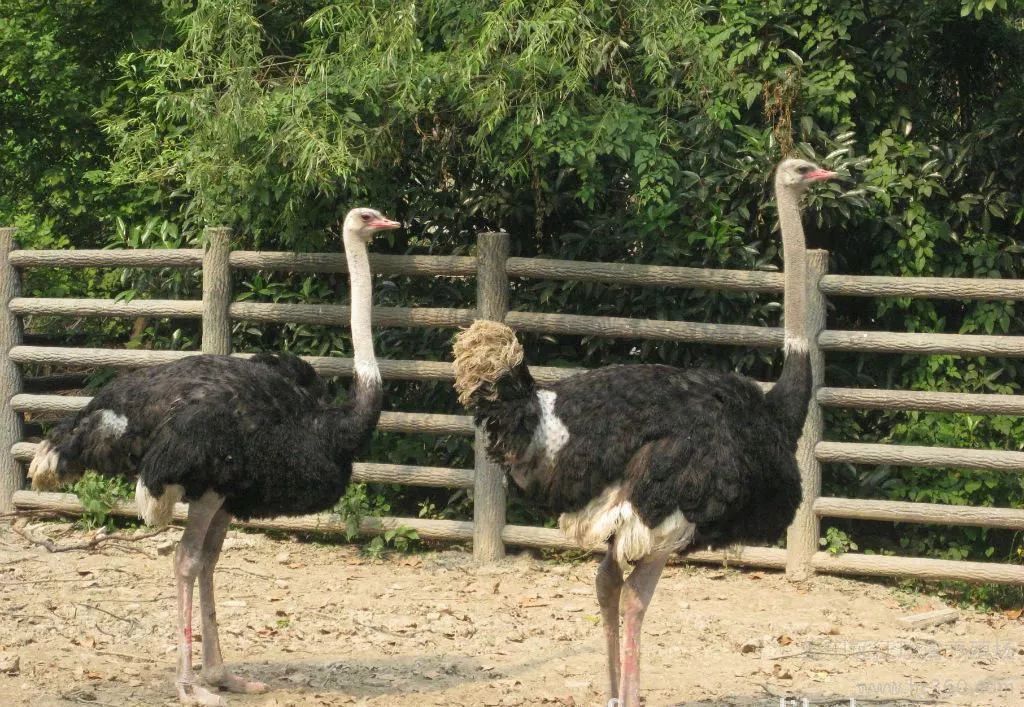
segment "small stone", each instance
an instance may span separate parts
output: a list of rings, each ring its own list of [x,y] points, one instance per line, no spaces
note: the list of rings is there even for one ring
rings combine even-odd
[[[163,556],[170,555],[174,550],[177,544],[172,540],[166,539],[157,544],[156,549],[158,555]]]
[[[739,650],[743,654],[753,653],[759,650],[762,646],[762,640],[759,638],[752,638],[742,643]]]
[[[286,564],[290,561],[291,557],[289,553],[282,551],[275,556],[275,561],[280,564]]]
[[[20,657],[17,655],[0,655],[0,673],[10,675],[17,675],[20,671]]]

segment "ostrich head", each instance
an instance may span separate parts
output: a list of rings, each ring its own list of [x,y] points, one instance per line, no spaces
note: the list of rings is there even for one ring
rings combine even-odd
[[[361,207],[352,209],[346,216],[343,226],[343,232],[346,237],[354,236],[364,243],[371,241],[377,232],[399,228],[401,223],[387,219],[381,212],[374,209]]]
[[[453,346],[454,361],[455,387],[462,405],[470,405],[474,393],[483,388],[483,398],[494,400],[499,396],[492,385],[523,362],[524,352],[512,329],[502,323],[486,320],[476,320],[470,327],[458,333]]]
[[[822,168],[812,162],[799,158],[792,158],[782,161],[778,166],[775,179],[777,186],[792,190],[798,194],[807,189],[812,183],[827,180],[835,177],[836,173]]]

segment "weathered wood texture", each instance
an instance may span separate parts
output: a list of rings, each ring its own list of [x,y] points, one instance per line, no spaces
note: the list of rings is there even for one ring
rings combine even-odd
[[[472,540],[473,524],[469,522],[412,518],[374,517],[361,519],[360,533],[366,535],[378,535],[392,528],[407,527],[416,530],[422,538],[432,540],[464,542]],[[320,532],[330,534],[345,534],[347,525],[332,513],[311,515],[235,521],[233,525],[240,527],[287,532]],[[77,497],[73,494],[20,491],[15,494],[15,506],[20,509],[42,510],[79,516],[84,510]],[[137,510],[133,502],[118,501],[111,510],[112,515],[123,517],[137,517]],[[183,523],[187,516],[187,504],[175,504],[173,515],[174,522]]]
[[[230,254],[230,263],[233,268],[244,270],[276,270],[297,272],[348,273],[347,264],[344,253],[301,253],[262,251],[237,251]],[[470,276],[476,274],[476,258],[465,256],[402,255],[369,254],[371,271],[377,274],[388,275],[433,276]]]
[[[1024,395],[973,394],[926,391],[913,391],[841,388],[820,388],[817,392],[818,403],[823,407],[836,408],[899,410],[913,410],[1004,415],[1024,415]]]
[[[927,580],[949,579],[980,583],[1024,584],[1024,565],[930,559],[898,556],[868,555],[849,553],[833,556],[825,552],[820,552],[815,555],[813,563],[816,570],[833,574],[852,575],[889,576]]]
[[[796,581],[806,580],[812,573],[811,558],[818,548],[819,530],[819,516],[813,512],[814,501],[821,495],[821,465],[815,455],[815,447],[823,439],[824,425],[821,408],[812,394],[808,407],[807,415],[797,449],[796,455],[800,471],[803,499],[787,532],[787,543],[786,570],[787,576]],[[821,277],[826,273],[828,264],[828,252],[821,250],[807,251],[806,267],[807,279],[806,304],[807,308],[805,328],[800,333],[806,332],[812,373],[812,390],[817,390],[824,382],[824,355],[816,343],[818,335],[826,326],[826,302],[817,285]],[[787,331],[797,326],[797,322],[786,322]]]
[[[387,483],[416,486],[452,488],[473,488],[475,474],[473,469],[466,469],[374,463],[354,463],[352,480],[377,483]]]
[[[711,344],[737,345],[756,347],[781,347],[783,340],[783,330],[779,328],[692,322],[653,320],[528,312],[509,312],[505,318],[507,324],[517,330],[554,334],[597,336],[659,340]]]
[[[30,250],[18,251],[11,259],[11,264],[18,268],[33,267],[64,267],[73,268],[118,267],[151,268],[174,267],[190,268],[202,266],[203,253],[201,249],[126,249],[122,250]]]
[[[603,282],[619,285],[683,287],[714,290],[760,292],[781,292],[783,288],[783,277],[780,273],[770,272],[726,270],[711,270],[683,267],[591,262],[550,259],[513,257],[508,259],[507,272],[510,277],[562,280]]]
[[[353,480],[377,483],[390,483],[417,486],[452,488],[472,488],[474,483],[474,471],[470,469],[372,463],[354,463],[353,468]],[[19,442],[12,445],[9,451],[15,459],[26,462],[31,460],[38,445],[30,442]]]
[[[230,248],[230,229],[218,227],[205,229],[205,245],[203,257],[202,298],[202,334],[201,347],[203,353],[224,355],[231,353],[231,322],[229,312],[232,297],[231,288],[231,270],[229,262]]]
[[[819,517],[850,518],[866,520],[976,526],[1024,530],[1024,509],[959,506],[954,505],[827,497],[819,497],[814,504],[814,511]]]
[[[468,435],[473,436],[474,428],[471,416],[421,413],[383,412],[378,427],[380,431],[395,432]],[[80,396],[17,394],[10,399],[13,407],[17,412],[52,413],[68,414],[78,411],[87,405],[92,397]]]
[[[20,364],[52,363],[56,364],[124,368],[135,368],[166,363],[200,353],[195,351],[151,351],[114,349],[53,347],[15,346],[10,352],[10,360]]]
[[[921,354],[943,354],[979,356],[1024,357],[1024,337],[1016,336],[963,335],[951,334],[841,331],[829,330],[819,334],[819,346],[826,351]]]
[[[825,275],[821,282],[821,290],[826,295],[837,296],[884,297],[900,297],[930,299],[958,299],[1024,300],[1024,280],[950,278],[934,277],[909,277],[842,275]]]
[[[23,484],[22,469],[10,452],[11,446],[22,438],[21,418],[11,405],[11,397],[21,391],[21,372],[8,353],[22,342],[21,322],[9,305],[20,293],[20,276],[10,261],[16,247],[15,238],[16,228],[0,228],[0,514],[13,510],[12,496]]]
[[[19,297],[10,302],[11,311],[19,315],[87,316],[134,318],[138,316],[200,319],[203,315],[203,303],[198,300],[152,300],[138,299],[130,300],[54,298],[29,298]]]
[[[348,327],[351,310],[349,306],[259,303],[237,302],[230,305],[229,311],[232,319],[256,322],[295,323]],[[455,327],[468,326],[476,317],[473,309],[431,308],[373,307],[372,318],[374,327]]]
[[[473,555],[480,562],[494,562],[503,557],[505,550],[502,532],[506,524],[506,514],[507,506],[504,469],[489,460],[486,453],[486,439],[483,431],[478,429],[475,433],[474,449],[475,463]],[[508,312],[509,298],[509,283],[506,271],[506,264],[510,250],[510,236],[506,233],[482,233],[477,236],[477,313],[480,318],[502,322]]]
[[[888,444],[829,442],[820,442],[814,450],[819,462],[835,463],[840,462],[875,465],[916,466],[938,468],[966,468],[1005,471],[1024,471],[1024,452],[993,450],[980,450]]]

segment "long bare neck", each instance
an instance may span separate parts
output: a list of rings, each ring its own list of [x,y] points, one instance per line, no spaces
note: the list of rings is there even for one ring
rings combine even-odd
[[[782,239],[784,267],[784,302],[785,350],[787,354],[792,350],[807,350],[806,315],[806,244],[802,224],[799,197],[794,191],[781,184],[776,180],[776,198]]]
[[[794,448],[801,434],[806,416],[812,388],[812,382],[806,323],[806,249],[797,194],[776,180],[776,195],[783,246],[784,270],[784,289],[785,359],[781,375],[766,397],[777,413],[789,435]]]
[[[379,367],[374,353],[371,324],[372,316],[372,279],[366,246],[363,240],[346,230],[343,236],[350,280],[351,328],[354,353],[354,378],[350,397],[353,402],[353,414],[363,426],[367,426],[367,432],[375,426],[380,412],[382,400],[382,385]]]

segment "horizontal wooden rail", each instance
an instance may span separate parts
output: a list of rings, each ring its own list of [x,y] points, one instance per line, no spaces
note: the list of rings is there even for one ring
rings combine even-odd
[[[473,523],[466,521],[436,520],[416,518],[379,517],[362,519],[359,532],[369,535],[379,534],[388,529],[407,527],[415,530],[423,539],[456,542],[465,542],[473,539]],[[682,558],[693,561],[777,568],[785,567],[785,551],[778,548],[742,547],[723,551],[698,551],[686,553]],[[346,525],[331,514],[315,514],[305,516],[258,519],[233,523],[237,526],[288,532],[308,532],[345,533]],[[502,541],[510,545],[557,549],[588,549],[598,553],[605,547],[582,548],[569,540],[558,529],[513,525],[504,525],[502,532]],[[13,496],[16,509],[41,510],[78,515],[84,510],[75,494],[19,491]],[[119,500],[110,511],[114,515],[125,517],[137,517],[135,503]],[[179,503],[175,507],[173,516],[175,521],[182,522],[187,518],[187,505]]]
[[[353,464],[353,480],[365,482],[402,484],[406,485],[451,488],[469,488],[473,486],[474,470],[468,469],[357,462]],[[15,458],[24,462],[31,461],[38,444],[27,442],[19,442],[12,446],[12,452]]]
[[[163,351],[62,347],[16,346],[11,349],[9,354],[12,361],[22,364],[35,363],[48,363],[68,365],[123,367],[134,368],[169,363],[186,357],[201,354],[197,351]]]
[[[12,300],[10,306],[14,313],[22,315],[91,316],[132,318],[142,316],[181,318],[202,318],[202,300],[158,300],[136,299],[131,300],[54,298],[28,298],[20,297]]]
[[[509,312],[504,321],[515,330],[554,334],[581,335],[662,340],[711,344],[719,344],[764,347],[781,347],[783,340],[783,330],[779,328],[657,320],[525,312]]]
[[[1024,280],[980,278],[906,277],[827,274],[820,279],[820,289],[824,294],[832,296],[895,297],[966,300],[971,299],[1024,300]]]
[[[819,335],[819,344],[822,349],[830,351],[921,354],[944,354],[974,356],[1024,357],[1024,337],[1015,336],[964,335],[927,333],[869,332],[826,330]]]
[[[229,312],[232,319],[256,322],[297,323],[347,327],[350,319],[350,307],[346,306],[323,304],[287,304],[236,302],[230,305]],[[470,309],[432,308],[373,307],[372,317],[374,326],[387,327],[455,327],[468,326],[475,318],[475,311]]]
[[[900,556],[870,555],[854,553],[847,553],[834,556],[825,552],[818,552],[813,556],[812,563],[816,570],[834,574],[851,575],[888,576],[926,580],[956,580],[985,583],[1018,584],[1024,583],[1024,565],[934,559]]]
[[[472,436],[474,432],[472,418],[468,416],[427,413],[393,412],[383,412],[377,429],[387,432],[397,432],[443,434],[452,434]],[[25,412],[70,414],[84,408],[92,398],[87,396],[76,396],[19,394],[12,397],[11,404],[16,411]]]
[[[203,250],[199,249],[122,249],[92,250],[19,250],[11,252],[10,261],[16,267],[66,267],[70,268],[111,267],[156,268],[167,267],[201,267]]]
[[[1024,471],[1024,452],[916,446],[906,445],[833,442],[820,442],[815,448],[815,456],[819,461],[830,463],[844,462],[856,464],[910,466],[938,468],[964,468],[1005,471]]]
[[[913,410],[981,414],[1012,415],[1024,415],[1024,395],[973,394],[926,391],[911,391],[823,387],[816,392],[818,403],[824,407],[839,408],[895,410]]]
[[[813,504],[814,511],[821,517],[846,518],[866,520],[977,526],[1018,530],[1024,530],[1024,509],[981,507],[879,500],[853,499],[830,497],[819,497]]]
[[[306,253],[246,251],[234,251],[230,254],[229,261],[232,268],[243,270],[275,270],[300,272],[347,273],[347,264],[343,253]],[[424,276],[471,276],[476,274],[476,258],[467,256],[402,255],[370,254],[371,271],[378,274]]]
[[[17,363],[43,363],[73,366],[87,366],[125,368],[137,368],[168,363],[188,356],[201,355],[199,351],[143,351],[135,350],[65,347],[16,346],[10,352],[11,359]],[[454,380],[452,364],[447,362],[378,359],[383,379],[392,380]],[[353,373],[354,364],[351,358],[303,356],[321,375],[329,376],[350,377]],[[573,368],[530,366],[530,372],[540,384],[550,384],[588,370],[583,368]],[[771,388],[772,383],[756,382],[765,392]],[[240,357],[251,357],[252,353],[233,354]]]
[[[570,281],[592,281],[624,285],[683,287],[726,291],[781,292],[783,288],[783,274],[774,272],[727,270],[713,270],[685,267],[591,262],[551,259],[511,257],[506,262],[506,272],[511,277],[515,277]]]
[[[925,580],[958,579],[966,581],[1015,584],[1024,583],[1024,565],[941,560],[896,556],[865,555],[850,553],[835,556],[820,551],[811,558],[815,569],[833,574],[912,577]],[[424,539],[466,543],[472,539],[473,529],[471,522],[384,517],[363,519],[359,531],[369,535],[400,527],[411,527]],[[683,558],[694,561],[780,568],[785,566],[785,551],[777,548],[744,547],[727,553],[702,551],[687,553]],[[239,526],[283,531],[339,533],[344,532],[345,524],[328,514],[253,520]],[[503,528],[502,540],[511,545],[569,549],[578,547],[566,539],[559,530],[510,525]],[[80,515],[84,509],[74,494],[44,493],[17,491],[12,499],[16,508],[45,510]],[[132,502],[120,502],[111,510],[115,515],[134,517],[137,510]],[[187,506],[177,503],[173,517],[180,522],[186,518]]]

